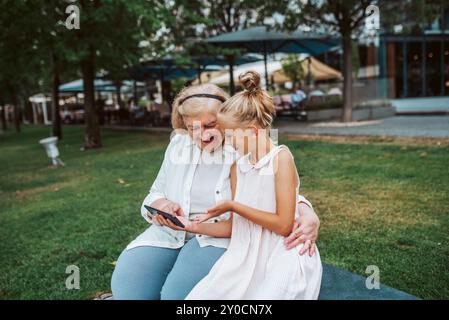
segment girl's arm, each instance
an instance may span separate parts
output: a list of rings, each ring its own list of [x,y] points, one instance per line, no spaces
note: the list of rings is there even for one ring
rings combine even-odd
[[[162,220],[161,224],[165,225],[175,230],[184,231],[215,237],[224,238],[231,238],[232,222],[232,214],[230,219],[213,223],[202,223],[194,222],[184,217],[178,216],[177,218],[184,224],[185,228],[177,226],[169,220],[159,215],[158,219]]]
[[[187,231],[195,233],[214,237],[223,238],[231,238],[232,222],[232,215],[230,219],[214,223],[192,223],[191,221],[192,226],[185,231]]]
[[[281,150],[278,154],[275,163],[276,210],[275,214],[250,207],[235,201],[224,201],[213,208],[209,209],[207,213],[201,220],[203,221],[227,211],[232,211],[257,224],[278,234],[286,237],[291,233],[294,222],[294,217],[296,206],[296,186],[299,182],[297,178],[297,174],[295,165],[293,159],[288,151]],[[245,192],[252,192],[252,190],[248,190]]]

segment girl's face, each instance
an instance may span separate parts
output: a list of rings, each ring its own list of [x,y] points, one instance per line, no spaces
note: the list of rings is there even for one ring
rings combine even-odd
[[[239,126],[236,124],[226,115],[218,114],[218,122],[226,143],[231,144],[236,151],[241,155],[245,155],[256,150],[257,146],[257,127],[252,125],[245,127]]]
[[[221,134],[219,130],[217,118],[216,114],[209,112],[203,112],[196,115],[188,116],[184,116],[184,122],[187,128],[188,132],[190,136],[201,149],[211,152],[222,144]]]

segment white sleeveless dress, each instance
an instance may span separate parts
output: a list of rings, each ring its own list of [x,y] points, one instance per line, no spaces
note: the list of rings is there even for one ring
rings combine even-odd
[[[299,252],[302,245],[290,250],[285,249],[283,237],[234,213],[233,217],[232,234],[228,249],[214,265],[208,275],[199,282],[188,295],[186,299],[192,300],[271,299],[291,300],[296,299],[317,299],[321,285],[322,267],[318,250],[311,258],[307,253],[300,257]],[[285,149],[290,152],[286,146],[279,146],[274,148],[254,165],[250,164],[248,155],[240,158],[237,162],[237,183],[235,197],[235,201],[268,212],[276,213],[275,181],[273,161],[280,150]],[[297,195],[299,190],[298,184]]]

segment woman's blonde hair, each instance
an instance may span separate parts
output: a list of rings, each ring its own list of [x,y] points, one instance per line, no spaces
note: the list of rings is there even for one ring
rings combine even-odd
[[[183,88],[178,94],[173,102],[171,119],[173,129],[186,129],[183,117],[193,115],[207,111],[217,113],[221,106],[222,102],[218,99],[203,97],[193,97],[190,99],[185,100],[186,97],[196,94],[205,94],[214,95],[220,97],[224,100],[228,99],[229,95],[221,88],[213,84],[201,84],[199,85],[194,85]]]
[[[219,113],[229,115],[233,120],[233,122],[243,125],[257,123],[262,128],[266,128],[270,127],[274,118],[275,108],[271,96],[264,90],[260,86],[260,75],[254,71],[247,71],[239,76],[239,80],[244,90],[236,94],[222,104]]]

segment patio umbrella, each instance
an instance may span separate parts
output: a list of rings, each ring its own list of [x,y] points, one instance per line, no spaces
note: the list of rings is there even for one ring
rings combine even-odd
[[[217,56],[213,57],[209,56],[192,56],[190,59],[193,63],[177,63],[175,58],[168,57],[158,60],[148,61],[132,68],[131,75],[140,79],[155,79],[172,80],[181,77],[192,79],[196,77],[201,78],[201,73],[205,71],[222,71],[224,66],[229,64],[228,58],[224,56]],[[246,54],[237,59],[234,63],[235,65],[239,65],[252,62],[261,61],[263,57],[257,54]]]
[[[331,38],[327,36],[297,31],[288,33],[270,30],[265,26],[258,26],[234,32],[222,34],[208,39],[205,42],[228,48],[244,48],[251,52],[256,52],[263,53],[265,68],[265,82],[267,90],[269,86],[267,66],[267,55],[270,53],[280,52],[287,53],[307,53],[311,55],[317,55],[327,51],[339,45],[339,39]],[[231,88],[234,86],[231,82]]]
[[[74,93],[79,92],[83,92],[84,86],[82,79],[78,79],[61,85],[59,87],[59,92],[69,92]],[[100,92],[115,92],[116,88],[113,83],[109,80],[99,79],[98,78],[94,80],[94,90]],[[133,85],[132,81],[124,80],[122,85],[121,90],[126,91],[130,91]]]
[[[133,67],[129,69],[129,74],[133,79],[141,81],[152,80],[167,81],[181,78],[185,78],[191,80],[195,79],[197,75],[204,71],[213,71],[222,70],[223,67],[218,65],[209,65],[213,62],[203,62],[203,65],[199,67],[196,63],[179,63],[175,58],[167,57],[162,59],[147,61]],[[164,98],[164,90],[162,85],[162,95]]]
[[[318,81],[337,79],[341,79],[342,76],[340,72],[314,58],[310,58],[310,67],[307,59],[302,60],[298,68],[302,68],[304,74],[310,72],[312,78]],[[267,64],[267,71],[270,78],[275,83],[280,83],[291,82],[290,78],[286,76],[283,70],[281,61],[269,61]],[[264,64],[261,60],[260,62],[251,63],[238,66],[234,71],[234,78],[240,74],[250,70],[260,73],[264,73]],[[230,82],[230,76],[226,73],[213,72],[208,80],[211,83],[219,85],[223,85]]]
[[[233,71],[234,75],[233,76],[234,78],[243,73],[250,70],[255,71],[259,73],[264,73],[264,61],[259,62],[251,63],[238,66]],[[220,85],[224,85],[230,83],[230,74],[224,73],[222,74],[218,74],[210,79],[209,82],[215,84]],[[271,61],[267,63],[267,69],[268,75],[272,75],[277,71],[282,70],[282,66],[281,62],[277,61]]]
[[[150,63],[133,67],[131,71],[131,76],[135,79],[140,81],[151,80],[158,80],[163,81],[172,80],[180,78],[194,79],[197,74],[197,69],[192,67],[186,67],[171,65]],[[216,70],[216,68],[212,68],[212,70]]]
[[[201,69],[205,66],[212,65],[216,65],[223,66],[229,65],[229,71],[231,87],[230,86],[230,90],[232,95],[234,91],[233,70],[234,66],[238,66],[244,64],[260,61],[264,58],[260,54],[248,53],[243,55],[236,59],[232,56],[200,57],[192,57],[192,60],[196,62],[200,67],[198,74],[198,83],[202,83],[201,76],[202,71],[212,71],[210,70]]]
[[[310,58],[302,60],[300,64],[300,67],[305,75],[309,76],[315,80],[320,81],[338,79],[342,79],[342,74],[337,70],[327,65],[315,58],[311,57]],[[282,83],[286,82],[291,81],[285,74],[282,68],[274,73],[274,78],[276,83]]]

